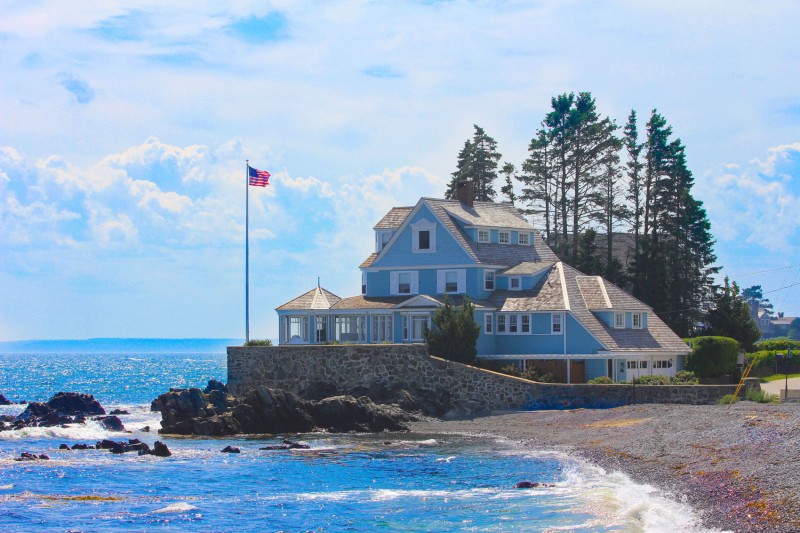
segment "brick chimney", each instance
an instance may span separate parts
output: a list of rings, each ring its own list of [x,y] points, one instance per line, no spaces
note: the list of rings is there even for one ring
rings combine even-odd
[[[465,204],[470,207],[473,207],[474,194],[473,189],[473,180],[462,180],[457,183],[457,198],[461,203]]]

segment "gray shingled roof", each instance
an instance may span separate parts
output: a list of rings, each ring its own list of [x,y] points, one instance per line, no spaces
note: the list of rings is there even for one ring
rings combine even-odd
[[[602,278],[598,276],[575,276],[585,305],[590,309],[607,309],[611,307],[610,301],[608,301],[607,296],[604,292],[604,283]]]
[[[450,215],[468,225],[475,226],[530,230],[534,229],[515,207],[511,203],[474,202],[473,206],[469,206],[457,200],[436,200]]]
[[[542,271],[551,267],[553,263],[537,262],[526,261],[497,272],[498,275],[532,275]]]
[[[344,298],[331,307],[332,309],[343,310],[366,309],[390,309],[399,304],[409,299],[409,296],[375,297],[368,297],[361,295]]]
[[[399,227],[414,207],[393,207],[372,229],[394,229]]]
[[[315,287],[315,288],[280,306],[275,310],[322,310],[329,309],[341,300],[341,298],[321,287]]]

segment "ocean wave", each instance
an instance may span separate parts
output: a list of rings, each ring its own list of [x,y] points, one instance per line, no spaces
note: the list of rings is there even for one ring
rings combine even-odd
[[[152,513],[160,514],[171,513],[183,513],[198,509],[197,507],[185,502],[178,502],[166,506],[162,508],[152,511]]]

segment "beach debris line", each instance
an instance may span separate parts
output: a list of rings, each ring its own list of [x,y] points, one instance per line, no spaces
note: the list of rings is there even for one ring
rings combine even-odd
[[[218,436],[241,434],[273,434],[302,433],[314,431],[343,432],[359,432],[404,431],[408,429],[406,423],[418,419],[395,405],[381,405],[364,396],[358,398],[346,395],[334,396],[320,400],[304,400],[287,391],[260,386],[237,399],[216,388],[210,388],[207,394],[198,388],[174,389],[158,397],[158,402],[162,415],[160,433],[167,434]]]

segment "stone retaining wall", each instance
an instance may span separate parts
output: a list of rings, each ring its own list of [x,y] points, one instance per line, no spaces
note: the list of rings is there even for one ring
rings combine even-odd
[[[676,386],[557,384],[537,383],[429,356],[424,345],[285,345],[270,347],[228,347],[228,386],[231,393],[238,396],[259,385],[284,389],[303,396],[313,391],[327,390],[341,393],[378,386],[389,389],[400,388],[411,390],[449,391],[452,415],[523,409],[605,408],[635,403],[663,403],[708,404],[735,390],[735,385],[689,386]]]

